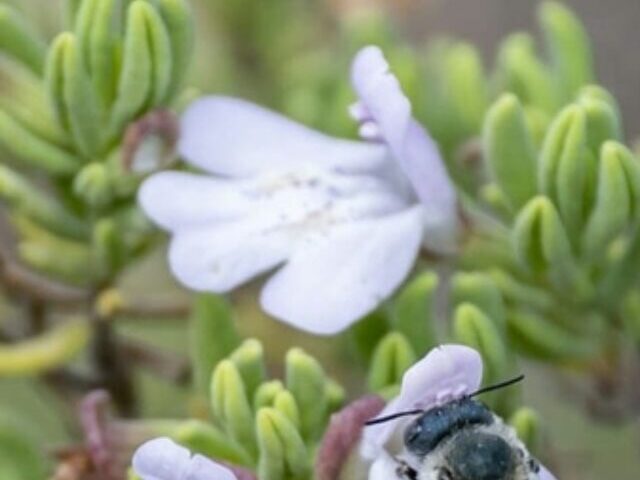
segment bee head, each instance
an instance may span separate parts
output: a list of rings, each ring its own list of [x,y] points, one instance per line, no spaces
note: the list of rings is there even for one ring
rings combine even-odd
[[[498,435],[479,431],[464,431],[453,438],[449,450],[446,455],[446,463],[450,466],[452,479],[467,480],[502,480],[511,479],[516,467],[516,457],[515,450],[505,439]]]

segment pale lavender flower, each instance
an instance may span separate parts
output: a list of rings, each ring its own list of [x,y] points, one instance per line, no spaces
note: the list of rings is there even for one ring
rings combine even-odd
[[[483,368],[481,357],[477,351],[462,345],[443,345],[432,350],[422,359],[407,370],[403,377],[400,394],[387,405],[378,416],[382,417],[405,411],[419,409],[425,411],[471,394],[481,386]],[[363,458],[371,462],[368,480],[387,480],[393,476],[398,465],[396,458],[398,450],[394,443],[412,420],[409,418],[366,427],[363,431],[360,452]],[[524,447],[515,436],[515,432],[496,417],[501,432],[508,437],[510,442],[519,445],[524,451]],[[554,476],[545,468],[541,466],[539,473],[530,472],[530,480],[555,480]]]
[[[342,330],[375,308],[406,279],[422,247],[439,254],[455,250],[457,224],[455,193],[436,147],[424,129],[411,117],[411,108],[378,48],[368,46],[355,57],[351,80],[360,101],[351,109],[362,124],[361,133],[373,141],[357,142],[326,136],[259,106],[234,98],[208,97],[195,101],[183,115],[179,151],[186,161],[207,173],[165,172],[152,175],[140,188],[139,201],[149,217],[172,234],[169,256],[170,269],[184,285],[198,291],[226,292],[264,273],[277,269],[261,290],[261,304],[266,312],[300,329],[319,334],[332,334]]]
[[[236,476],[227,468],[201,455],[192,456],[189,450],[177,444],[168,438],[161,437],[147,442],[138,448],[132,459],[132,467],[136,474],[143,480],[237,480]]]

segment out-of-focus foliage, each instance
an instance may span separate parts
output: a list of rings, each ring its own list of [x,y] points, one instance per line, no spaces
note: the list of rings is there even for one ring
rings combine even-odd
[[[186,2],[170,0],[155,2],[140,1],[124,2],[114,1],[77,1],[77,7],[70,13],[68,30],[55,37],[48,47],[18,10],[7,5],[0,5],[0,17],[3,21],[2,94],[0,101],[0,141],[7,160],[0,173],[1,194],[10,206],[10,217],[19,233],[18,246],[21,261],[32,268],[73,283],[98,285],[110,281],[142,252],[150,240],[150,230],[135,209],[133,199],[140,176],[133,173],[129,161],[134,161],[141,143],[162,132],[148,131],[146,136],[127,142],[124,137],[126,127],[149,111],[172,106],[180,92],[193,41],[190,8]]]
[[[310,478],[314,452],[325,428],[330,414],[344,402],[344,390],[328,377],[317,360],[298,348],[291,349],[286,355],[283,380],[269,380],[262,344],[254,339],[247,339],[227,356],[216,363],[210,376],[208,399],[208,420],[189,420],[175,429],[174,437],[194,450],[216,458],[256,470],[261,479],[303,479]],[[201,302],[211,304],[219,300],[204,297]],[[204,309],[199,309],[204,318],[211,318]]]
[[[614,96],[596,83],[588,37],[578,19],[560,3],[544,2],[538,11],[544,46],[522,31],[504,38],[489,69],[473,45],[449,38],[418,48],[405,44],[389,17],[378,10],[354,9],[337,15],[319,1],[76,0],[67,2],[67,24],[50,42],[41,37],[16,3],[0,3],[0,197],[16,242],[15,253],[0,247],[0,279],[25,322],[0,345],[0,376],[37,375],[58,386],[56,374],[75,379],[78,372],[61,369],[80,355],[81,388],[107,387],[125,412],[140,387],[131,375],[133,357],[161,370],[175,367],[172,357],[154,356],[111,328],[113,320],[136,303],[118,284],[123,271],[133,269],[159,238],[135,206],[135,192],[145,173],[172,160],[176,130],[173,115],[197,92],[183,89],[188,82],[251,98],[328,133],[354,137],[356,128],[345,112],[353,97],[347,77],[352,53],[367,43],[380,44],[413,103],[414,112],[438,142],[460,192],[462,210],[468,226],[459,254],[447,268],[427,258],[393,299],[353,327],[342,342],[366,370],[366,381],[349,388],[349,393],[366,389],[388,399],[396,395],[404,370],[435,345],[450,340],[479,349],[485,362],[485,384],[501,381],[520,371],[519,357],[533,358],[561,370],[578,371],[597,386],[590,393],[598,403],[602,385],[611,386],[623,407],[609,413],[618,418],[637,418],[638,405],[620,384],[628,356],[634,356],[640,337],[640,223],[640,162],[622,137],[622,122]],[[188,408],[193,417],[166,430],[196,451],[258,471],[261,480],[307,479],[328,417],[344,402],[344,388],[329,378],[318,360],[295,347],[285,356],[283,380],[272,380],[265,351],[270,343],[243,339],[236,329],[232,305],[222,298],[204,295],[195,299],[189,320],[193,394]],[[28,438],[12,425],[0,422],[0,479],[41,478],[45,466]],[[534,450],[540,449],[544,419],[520,404],[518,388],[490,394],[486,399]],[[208,45],[200,45],[196,65],[189,67],[194,38],[194,18],[213,44],[215,65],[207,57]],[[188,77],[191,71],[211,73],[212,80]]]

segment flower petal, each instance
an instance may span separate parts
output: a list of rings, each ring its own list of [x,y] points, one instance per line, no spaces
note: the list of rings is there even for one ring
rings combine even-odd
[[[139,189],[138,199],[142,208],[151,219],[165,229],[176,231],[228,222],[251,216],[264,226],[268,221],[274,226],[297,223],[327,210],[368,198],[376,199],[392,208],[399,209],[411,203],[411,195],[406,187],[393,178],[356,174],[344,175],[307,168],[296,171],[266,174],[250,179],[221,179],[210,176],[181,172],[163,172],[150,176]]]
[[[190,452],[185,448],[178,445],[168,438],[162,437],[147,442],[138,448],[132,458],[132,465],[135,472],[139,476],[144,480],[179,480],[184,478],[184,474],[188,471],[190,462]]]
[[[556,477],[548,470],[543,466],[541,466],[538,475],[539,480],[556,480]]]
[[[195,455],[192,460],[188,470],[185,475],[181,480],[236,480],[236,476],[228,468],[216,463],[209,459],[200,455]]]
[[[360,99],[362,105],[353,111],[367,111],[378,127],[382,138],[386,142],[399,165],[412,184],[417,195],[426,207],[427,216],[434,228],[441,226],[448,234],[457,230],[451,226],[457,224],[456,193],[445,167],[437,146],[427,132],[412,116],[410,103],[402,90],[396,77],[390,73],[388,64],[379,48],[374,46],[364,47],[356,56],[352,66],[352,83]],[[433,247],[438,248],[439,242]]]
[[[443,402],[469,394],[478,389],[481,383],[483,369],[481,356],[477,351],[469,347],[462,345],[449,344],[434,348],[421,360],[408,369],[403,378],[398,407],[402,409],[407,408],[420,408],[427,409]]]
[[[381,452],[377,459],[373,462],[369,470],[368,480],[391,480],[395,478],[399,478],[398,473],[397,475],[398,464],[392,457],[385,452]]]
[[[422,359],[409,368],[403,377],[400,395],[390,402],[384,410],[378,416],[382,417],[406,410],[420,409],[427,410],[445,402],[450,401],[477,390],[481,384],[483,367],[481,357],[478,352],[466,346],[450,344],[441,346],[433,349]],[[392,421],[368,427],[364,432],[361,450],[363,455],[367,458],[375,458],[398,426],[397,422]]]
[[[189,450],[177,444],[168,438],[162,437],[147,442],[138,448],[132,459],[132,466],[137,475],[144,480],[237,480],[230,470],[200,455],[191,456]]]
[[[181,122],[181,139],[178,146],[179,152],[191,163],[212,173],[234,177],[244,177],[275,170],[285,170],[307,164],[320,165],[326,168],[335,168],[347,172],[362,172],[375,170],[387,161],[387,149],[383,146],[351,141],[330,137],[257,105],[236,98],[211,96],[200,99],[192,103],[183,116]]]
[[[227,225],[207,227],[177,232],[172,239],[169,251],[169,261],[172,272],[187,287],[200,291],[226,292],[275,267],[289,256],[292,246],[292,238],[281,230],[269,228],[259,228],[253,219]]]
[[[405,278],[413,265],[422,238],[421,206],[417,206],[399,213],[380,218],[336,225],[319,238],[308,239],[308,245],[297,248],[289,262],[267,282],[261,294],[261,302],[264,309],[272,315],[298,328],[317,334],[334,334],[344,329],[375,308],[394,291]]]
[[[144,181],[138,193],[138,200],[145,213],[156,223],[165,229],[172,230],[191,226],[235,219],[251,210],[253,206],[241,193],[242,189],[240,183],[214,178],[209,176],[180,172],[173,172],[167,171],[152,175]]]

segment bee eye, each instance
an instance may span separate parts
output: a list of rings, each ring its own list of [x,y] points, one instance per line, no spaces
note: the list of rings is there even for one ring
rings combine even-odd
[[[453,480],[453,475],[451,471],[447,468],[443,467],[439,469],[438,473],[437,480]]]
[[[540,470],[540,466],[539,462],[535,459],[534,458],[530,458],[527,463],[529,470],[533,472],[534,473],[538,473]]]

